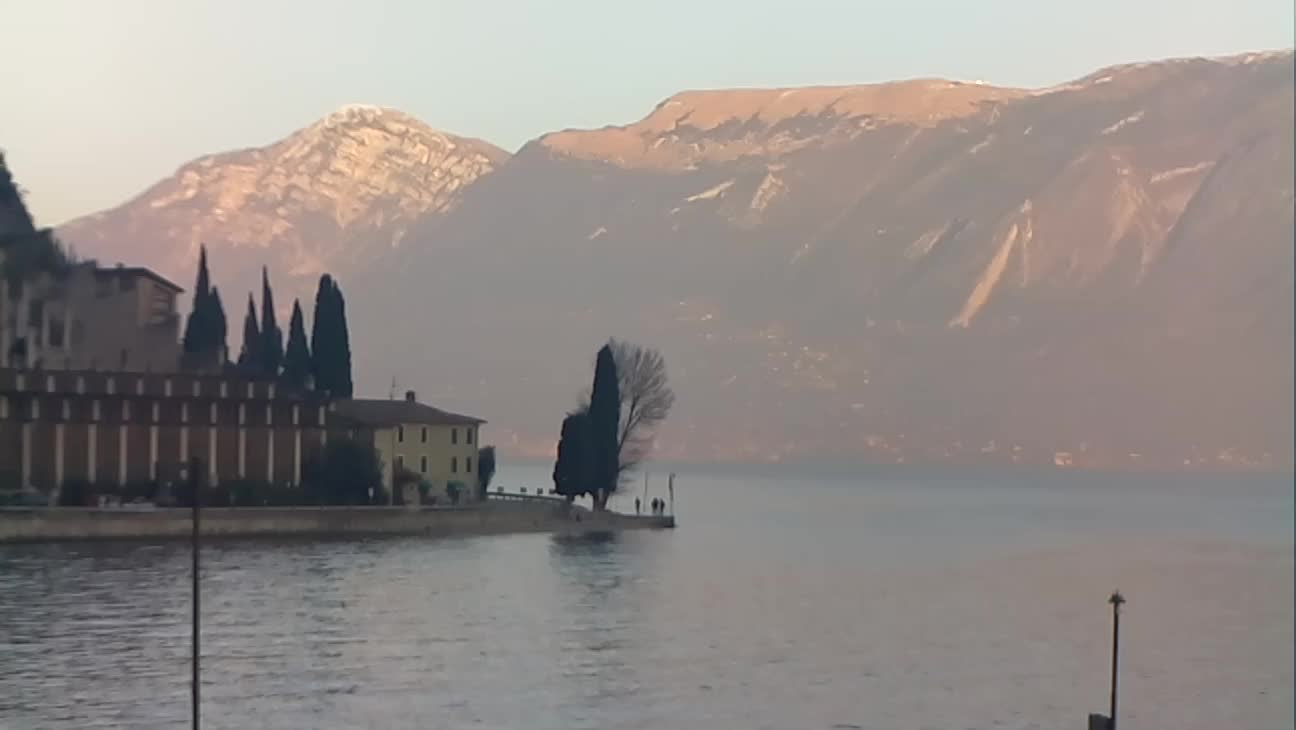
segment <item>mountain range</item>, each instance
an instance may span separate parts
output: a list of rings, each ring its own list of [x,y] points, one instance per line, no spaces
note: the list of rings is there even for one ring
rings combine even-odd
[[[1018,89],[936,78],[857,86],[693,91],[676,94],[632,124],[548,133],[512,154],[479,140],[442,133],[396,110],[362,106],[346,107],[270,146],[197,159],[121,206],[64,224],[58,234],[86,255],[152,266],[184,284],[192,277],[199,244],[208,245],[215,281],[227,292],[254,291],[260,266],[268,264],[285,310],[295,295],[309,301],[320,272],[333,272],[347,293],[358,390],[373,395],[414,388],[428,402],[486,417],[506,454],[550,456],[562,416],[589,382],[594,350],[611,335],[656,347],[667,357],[678,406],[659,434],[658,455],[689,460],[1056,464],[1118,468],[1289,467],[1292,463],[1293,55],[1286,51],[1213,59],[1178,59],[1108,68],[1054,88]]]

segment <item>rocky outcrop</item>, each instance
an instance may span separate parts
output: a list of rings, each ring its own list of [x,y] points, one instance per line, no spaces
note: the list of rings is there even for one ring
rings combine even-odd
[[[679,93],[658,105],[650,115],[633,125],[589,131],[563,131],[541,137],[540,144],[547,149],[576,158],[609,162],[628,168],[644,167],[673,170],[694,169],[700,164],[727,162],[754,155],[773,160],[809,146],[853,139],[885,125],[904,124],[926,127],[975,114],[1000,102],[1022,96],[1026,92],[944,80],[919,80],[903,82],[854,86],[697,91]]]
[[[382,291],[354,309],[372,322],[417,288],[430,311],[453,311],[457,302],[477,301],[470,323],[431,317],[408,344],[377,334],[364,368],[438,394],[435,399],[489,413],[493,424],[517,428],[518,449],[550,454],[559,416],[587,383],[587,354],[609,334],[656,344],[666,351],[680,398],[659,445],[671,456],[706,459],[860,458],[888,462],[1070,463],[1083,466],[1251,466],[1290,462],[1292,186],[1292,56],[1287,53],[1223,59],[1189,59],[1111,68],[1055,88],[1025,91],[938,81],[833,89],[703,92],[677,95],[633,125],[543,136],[469,191],[459,209],[410,235],[428,244],[407,247]],[[419,341],[473,343],[451,358],[424,353]]]
[[[609,335],[657,345],[667,357],[680,399],[658,442],[662,453],[676,458],[781,460],[836,457],[887,462],[981,462],[1092,466],[1267,466],[1292,464],[1292,53],[1127,64],[1049,89],[1024,90],[937,79],[855,87],[687,92],[671,97],[634,125],[546,134],[505,162],[487,147],[459,185],[386,198],[368,183],[359,199],[388,201],[342,214],[331,204],[277,208],[232,193],[228,210],[208,194],[152,208],[133,201],[134,230],[85,221],[79,231],[124,248],[201,220],[249,228],[286,271],[317,265],[347,271],[363,295],[348,298],[360,389],[383,394],[394,379],[446,407],[486,414],[506,451],[550,456],[562,414],[589,383],[589,357]],[[275,176],[276,203],[308,184],[330,202],[352,188],[329,162],[295,186]],[[415,301],[423,317],[394,323]],[[353,143],[330,142],[321,161]],[[408,209],[395,198],[423,195]],[[173,220],[165,210],[199,210]]]
[[[183,165],[176,173],[120,207],[72,221],[59,231],[88,255],[149,264],[176,281],[186,282],[193,277],[199,245],[208,245],[214,279],[234,299],[244,290],[253,291],[261,265],[269,265],[281,290],[279,301],[287,311],[293,296],[311,297],[317,277],[328,271],[345,281],[402,244],[408,228],[421,217],[442,215],[456,206],[466,188],[509,156],[489,143],[442,133],[399,111],[360,105],[345,107],[273,145],[206,156]]]

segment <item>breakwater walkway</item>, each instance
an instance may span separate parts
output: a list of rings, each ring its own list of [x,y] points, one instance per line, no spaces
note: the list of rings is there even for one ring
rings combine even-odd
[[[637,529],[662,529],[675,527],[674,516],[633,516],[610,512],[596,513],[558,499],[543,497],[497,499],[492,496],[487,502],[457,507],[412,507],[390,506],[341,507],[327,506],[273,507],[217,507],[201,509],[201,534],[207,538],[311,536],[316,537],[361,537],[391,535],[453,536],[529,532],[577,533]],[[153,508],[133,506],[112,508],[0,507],[0,543],[125,539],[185,539],[192,534],[191,510],[184,508]]]

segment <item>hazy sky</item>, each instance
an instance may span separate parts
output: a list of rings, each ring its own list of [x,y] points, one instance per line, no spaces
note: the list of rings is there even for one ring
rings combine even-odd
[[[38,220],[47,225],[123,202],[194,156],[270,142],[348,102],[374,103],[403,109],[446,131],[484,138],[511,150],[547,130],[633,122],[664,97],[686,88],[852,83],[938,75],[1018,86],[1049,86],[1113,63],[1185,55],[1216,55],[1293,46],[1292,0],[797,0],[659,0],[633,3],[615,0],[211,0],[0,0],[5,61],[0,72],[0,142]]]

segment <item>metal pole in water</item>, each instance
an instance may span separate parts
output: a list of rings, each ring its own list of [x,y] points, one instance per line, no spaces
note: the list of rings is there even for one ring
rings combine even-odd
[[[674,487],[675,473],[671,472],[669,476],[668,485],[668,491],[670,503],[670,514],[673,518],[674,514],[673,502],[674,498]]]
[[[200,724],[200,568],[199,560],[200,552],[200,475],[201,462],[196,457],[190,460],[188,479],[191,492],[192,531],[191,542],[192,564],[192,680],[191,697],[193,730],[199,730]]]
[[[1120,612],[1121,605],[1126,602],[1120,592],[1116,591],[1108,598],[1113,610],[1112,668],[1111,673],[1111,691],[1109,725],[1110,730],[1116,730],[1117,726],[1118,667]]]

